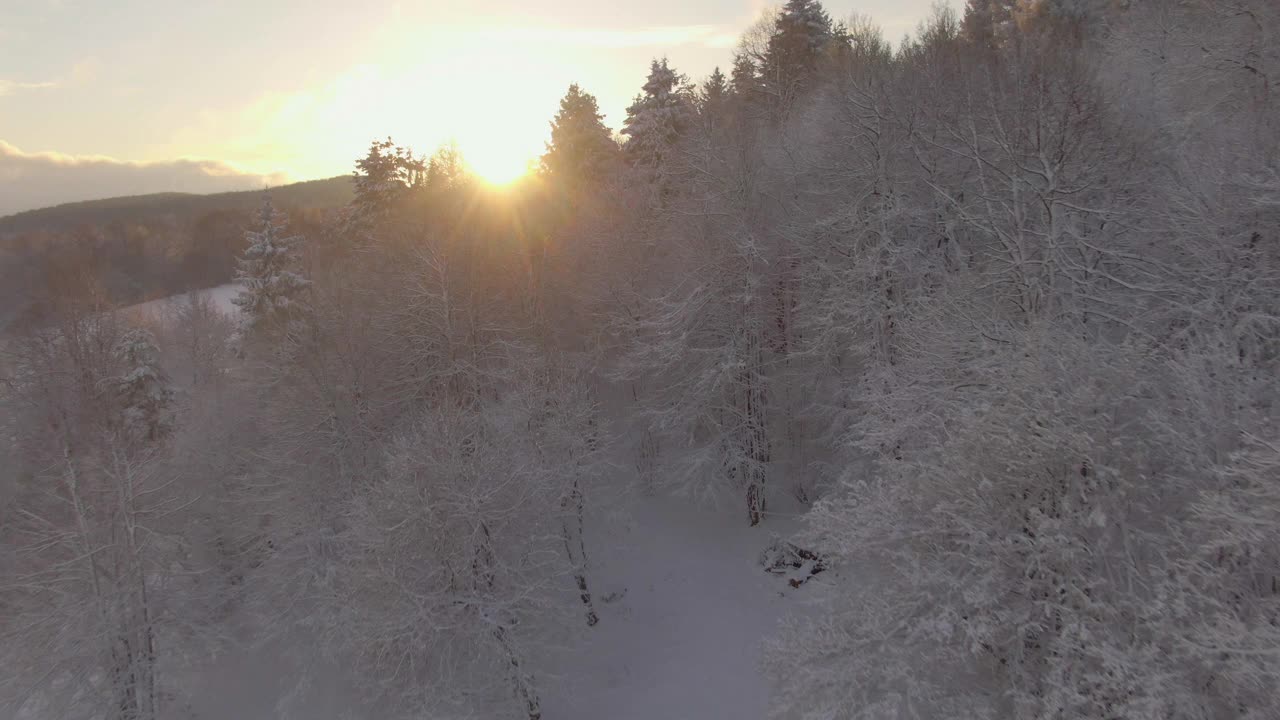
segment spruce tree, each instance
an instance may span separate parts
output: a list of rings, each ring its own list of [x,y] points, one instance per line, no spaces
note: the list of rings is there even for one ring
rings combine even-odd
[[[733,96],[740,101],[752,98],[759,89],[759,78],[757,65],[749,54],[745,52],[737,52],[734,56],[734,61],[730,81],[730,89]]]
[[[699,107],[704,119],[716,120],[723,116],[724,110],[730,98],[731,92],[726,76],[717,66],[705,82],[699,93]]]
[[[722,101],[728,96],[730,91],[727,78],[718,66],[714,68],[713,72],[704,83],[701,93],[701,100],[704,105],[709,104],[713,104]]]
[[[154,339],[150,332],[142,329],[134,329],[125,333],[114,346],[113,353],[123,372],[114,380],[121,414],[121,426],[131,439],[152,441],[164,436],[170,430],[169,411],[173,395],[166,377],[158,362],[158,353]]]
[[[690,128],[694,116],[693,91],[687,78],[670,68],[667,58],[652,61],[649,75],[641,93],[627,110],[628,114],[622,132],[628,136],[624,148],[633,164],[652,169],[660,167],[666,159],[671,145]]]
[[[397,146],[390,137],[372,142],[368,154],[356,163],[357,167],[353,174],[354,194],[348,210],[348,232],[365,233],[387,218],[404,197],[412,190],[420,186],[426,179],[426,165],[421,159],[415,158],[408,148]]]
[[[551,140],[546,146],[546,152],[541,159],[542,171],[549,178],[570,187],[577,187],[597,181],[605,176],[618,153],[618,148],[603,120],[595,96],[583,91],[576,83],[571,85],[560,103],[560,108],[551,123]]]
[[[310,282],[297,272],[297,245],[302,238],[286,235],[285,219],[275,210],[268,193],[259,214],[259,229],[246,232],[248,245],[243,256],[239,258],[236,279],[241,286],[240,292],[232,301],[241,311],[245,330],[253,332],[269,328],[279,328],[295,311],[301,294]]]
[[[831,19],[821,4],[815,0],[788,0],[777,17],[774,31],[769,40],[762,68],[762,78],[767,90],[777,99],[793,95],[799,87],[803,86],[816,69],[818,58],[835,36]]]

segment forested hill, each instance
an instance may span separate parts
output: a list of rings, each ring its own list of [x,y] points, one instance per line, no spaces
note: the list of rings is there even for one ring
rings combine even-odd
[[[216,210],[252,210],[261,204],[262,190],[255,190],[209,194],[160,193],[69,203],[22,212],[0,218],[0,236],[36,231],[58,232],[84,225],[95,225],[117,221],[134,222],[168,216],[189,217]],[[293,209],[342,207],[352,198],[352,177],[344,175],[332,178],[295,183],[270,189],[274,201],[280,207]]]
[[[21,319],[38,322],[51,298],[48,277],[67,276],[67,268],[79,266],[108,303],[127,305],[229,282],[233,275],[236,255],[243,250],[244,236],[263,200],[263,189],[212,194],[161,193],[65,204],[20,213],[0,219],[0,330]],[[326,217],[348,204],[353,194],[353,182],[348,175],[269,188],[273,204],[291,218],[296,231],[313,238],[318,235]]]

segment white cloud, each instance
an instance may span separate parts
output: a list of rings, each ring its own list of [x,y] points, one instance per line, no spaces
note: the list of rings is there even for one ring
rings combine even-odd
[[[0,98],[24,91],[60,88],[83,86],[96,78],[102,69],[102,62],[97,58],[92,56],[83,59],[73,65],[68,73],[56,80],[36,82],[25,82],[0,78]]]
[[[648,47],[667,47],[689,45],[723,46],[724,38],[733,34],[719,25],[660,26],[632,29],[604,29],[553,27],[512,27],[496,29],[483,34],[492,34],[494,40],[524,42],[559,47],[567,46],[614,49]]]
[[[0,140],[0,216],[20,211],[67,202],[160,192],[179,192],[202,193],[252,189],[283,183],[288,179],[280,174],[265,175],[246,173],[226,163],[208,160],[190,159],[143,163],[129,162],[103,156],[80,156],[51,152],[28,153]]]
[[[0,97],[2,97],[15,94],[20,91],[53,88],[58,84],[54,82],[22,82],[4,79],[0,79]]]

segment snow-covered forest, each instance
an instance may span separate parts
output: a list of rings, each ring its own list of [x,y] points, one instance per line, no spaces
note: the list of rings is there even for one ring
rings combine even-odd
[[[386,138],[355,162],[355,200],[315,234],[295,234],[267,195],[237,269],[232,313],[198,292],[148,314],[107,305],[83,266],[49,272],[41,317],[0,341],[0,717],[28,720],[213,720],[219,718],[814,719],[1272,719],[1280,716],[1280,7],[1276,0],[970,0],[960,14],[942,6],[902,42],[883,36],[872,17],[832,18],[817,0],[792,0],[760,17],[716,73],[695,81],[659,56],[616,132],[605,125],[589,87],[567,88],[537,173],[501,190],[472,179],[456,147],[425,156]]]

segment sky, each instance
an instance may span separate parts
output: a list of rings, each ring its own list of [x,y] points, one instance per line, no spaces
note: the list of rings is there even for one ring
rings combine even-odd
[[[719,65],[727,70],[737,38],[769,4],[761,0],[639,0],[623,3],[594,0],[497,0],[486,2],[419,0],[0,0],[0,215],[61,202],[160,191],[213,192],[346,174],[375,138],[388,136],[423,153],[453,140],[481,174],[496,178],[513,174],[542,152],[559,99],[574,81],[598,97],[606,124],[617,130],[654,57],[667,56],[675,68],[699,80]],[[855,12],[872,17],[895,42],[929,12],[933,0],[830,0],[824,4],[833,18],[843,19]]]

